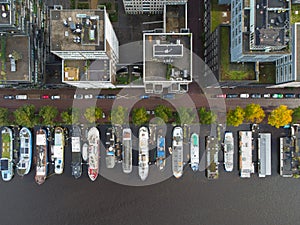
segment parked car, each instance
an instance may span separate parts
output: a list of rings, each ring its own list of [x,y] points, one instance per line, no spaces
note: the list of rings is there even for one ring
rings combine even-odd
[[[175,95],[173,94],[164,94],[163,97],[165,99],[174,99],[175,97]]]
[[[238,98],[240,96],[237,94],[227,94],[226,98]]]
[[[283,94],[272,94],[272,98],[275,98],[279,99],[283,98]]]
[[[243,94],[240,94],[240,98],[249,98],[249,94],[245,93],[241,93]]]
[[[43,95],[42,94],[41,99],[49,99],[51,97],[48,95]]]
[[[74,94],[74,99],[83,99],[83,95],[81,94]]]
[[[151,97],[148,95],[142,95],[141,94],[140,99],[149,99]]]
[[[116,95],[114,94],[108,94],[107,96],[106,94],[106,99],[116,99]]]
[[[52,95],[51,98],[52,100],[56,100],[60,99],[60,95]]]
[[[16,95],[15,98],[19,100],[24,100],[28,99],[28,96],[25,94],[19,94],[21,95]]]
[[[6,99],[14,99],[16,97],[13,95],[4,95],[3,98]]]
[[[95,98],[98,99],[105,99],[107,97],[105,95],[101,94],[97,95],[95,95]]]
[[[271,96],[271,94],[263,94],[263,97],[266,98],[270,98]]]
[[[91,94],[85,94],[84,97],[86,99],[92,99],[93,97],[93,95]]]
[[[253,93],[252,95],[251,93],[251,98],[261,98],[261,94],[257,93]]]
[[[291,93],[287,93],[283,95],[285,96],[283,97],[288,98],[296,98],[296,94]]]
[[[226,94],[218,94],[217,93],[216,98],[226,98]]]

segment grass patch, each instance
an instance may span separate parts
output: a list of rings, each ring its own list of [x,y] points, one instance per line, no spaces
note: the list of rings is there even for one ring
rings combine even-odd
[[[222,12],[227,12],[228,14],[229,15],[226,15],[230,17],[230,13],[231,12],[227,11],[228,7],[229,6],[224,5],[220,5],[218,4],[218,0],[211,0],[211,32],[213,32],[218,26],[219,25],[223,23],[228,21],[228,18],[226,17],[222,17]]]
[[[227,80],[254,80],[255,78],[255,72],[254,63],[231,63],[230,60],[230,34],[229,30],[230,28],[226,26],[222,26],[221,28],[220,26],[220,47],[221,51],[220,60],[220,65],[221,79],[222,81]]]
[[[259,83],[262,84],[275,84],[276,80],[276,67],[274,63],[262,63],[264,64],[260,64],[260,69],[259,67],[260,72],[259,77]]]
[[[296,4],[292,4],[291,9],[291,23],[293,24],[297,22],[300,22],[300,5]],[[298,14],[296,14],[297,12],[298,10]]]
[[[5,133],[3,134],[2,135],[2,158],[10,158],[10,145],[11,139],[9,134]]]
[[[126,74],[122,75],[124,74],[117,76],[116,78],[116,82],[119,84],[128,84],[129,81],[128,76],[130,75]]]
[[[78,3],[77,6],[78,9],[89,9],[89,3]]]

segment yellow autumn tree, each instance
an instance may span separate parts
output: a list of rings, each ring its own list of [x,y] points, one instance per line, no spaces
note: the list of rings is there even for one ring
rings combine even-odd
[[[243,109],[244,108],[242,108],[238,106],[233,110],[229,110],[227,114],[227,124],[230,125],[234,126],[238,126],[243,123],[245,117],[245,113]]]
[[[244,110],[245,112],[245,119],[253,123],[261,123],[265,117],[265,113],[264,111],[259,104],[258,104],[250,103],[252,104],[248,104]]]
[[[268,124],[269,124],[278,128],[281,126],[287,125],[288,124],[292,122],[292,118],[293,110],[289,109],[288,108],[286,105],[280,105],[280,106],[273,110],[270,114],[268,118]]]

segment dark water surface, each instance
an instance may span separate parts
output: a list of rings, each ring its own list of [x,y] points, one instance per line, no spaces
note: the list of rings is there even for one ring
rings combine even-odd
[[[219,180],[209,181],[205,178],[203,172],[195,174],[187,167],[182,179],[171,178],[163,182],[153,185],[141,187],[131,187],[117,184],[100,177],[93,183],[85,176],[78,180],[66,175],[50,177],[41,187],[34,183],[33,173],[23,179],[16,177],[9,183],[1,183],[0,189],[1,209],[1,224],[5,225],[14,224],[44,224],[90,224],[117,225],[122,224],[126,225],[157,224],[205,224],[225,224],[232,225],[249,224],[253,225],[272,224],[299,224],[300,217],[299,212],[300,201],[299,188],[299,180],[287,179],[282,178],[277,175],[263,179],[259,179],[255,176],[247,180],[240,179],[237,173],[227,174],[221,173]]]

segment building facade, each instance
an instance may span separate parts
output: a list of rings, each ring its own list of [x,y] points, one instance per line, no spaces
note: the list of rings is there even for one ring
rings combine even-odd
[[[270,0],[264,1],[247,0],[242,1],[238,0],[231,0],[231,61],[236,62],[273,62],[285,56],[290,54],[291,37],[290,36],[291,32],[290,25],[290,9],[291,3],[288,1],[274,1]]]
[[[124,8],[125,8],[125,12],[129,14],[161,14],[163,13],[164,5],[167,4],[183,4],[187,2],[187,0],[147,0],[149,1],[141,0],[123,0]]]

